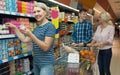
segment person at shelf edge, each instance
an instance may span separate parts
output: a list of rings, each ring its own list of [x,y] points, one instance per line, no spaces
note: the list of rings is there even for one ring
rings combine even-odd
[[[93,28],[91,22],[86,19],[87,15],[87,10],[86,9],[83,9],[79,10],[79,22],[77,22],[74,26],[73,32],[71,38],[71,43],[72,41],[71,46],[75,47],[76,46],[81,46],[79,47],[83,46],[87,46],[85,45],[90,42],[92,40],[93,34]]]
[[[55,28],[53,24],[49,21],[48,21],[47,17],[49,14],[49,10],[48,5],[47,7],[44,3],[36,2],[34,4],[34,11],[33,9],[35,18],[37,21],[37,27],[34,29],[33,34],[30,30],[26,29],[21,29],[19,32],[19,29],[14,25],[10,23],[6,23],[6,25],[14,30],[18,37],[22,42],[33,42],[33,63],[34,75],[54,75],[54,69],[55,59],[54,55],[53,42],[56,29]]]
[[[95,46],[99,47],[98,59],[98,63],[99,71],[100,75],[111,75],[110,69],[110,65],[112,56],[112,45],[114,38],[115,31],[115,27],[113,25],[113,23],[112,23],[110,14],[107,12],[101,12],[98,19],[100,25],[98,26],[93,38],[91,42],[92,43],[87,44],[87,46]]]

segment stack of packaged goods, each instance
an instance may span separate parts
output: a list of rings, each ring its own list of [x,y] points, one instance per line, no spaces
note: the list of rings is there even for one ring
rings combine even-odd
[[[0,58],[1,60],[4,59],[8,58],[7,45],[6,40],[0,40],[1,45],[0,43],[1,48],[0,53],[1,53]]]
[[[9,68],[7,71],[11,72],[7,75],[22,75],[30,71],[30,62],[28,58],[22,58],[24,59],[20,59],[13,61],[9,62],[8,68]]]
[[[16,4],[17,0],[5,0],[6,10],[7,11],[13,12],[17,12],[17,5]]]
[[[22,74],[26,73],[30,71],[30,63],[28,58],[24,58],[26,59],[20,59],[15,61],[16,66],[15,67],[16,71],[16,75],[24,75]]]
[[[21,41],[17,38],[15,38],[14,41],[14,45],[15,55],[17,55],[21,54]]]
[[[19,39],[15,38],[16,39],[8,39],[0,40],[0,51],[1,55],[0,56],[0,60],[6,59],[6,58],[10,57],[21,54],[21,44],[20,46],[21,43]]]
[[[7,25],[3,24],[0,24],[0,35],[5,35],[9,34],[9,28],[5,26]]]
[[[19,28],[21,24],[20,22],[14,19],[7,18],[3,18],[2,21],[3,24],[7,22],[9,22],[15,25]],[[9,34],[15,34],[15,33],[10,27],[9,30]]]
[[[16,38],[12,38],[10,39],[6,39],[0,40],[0,53],[1,53],[0,57],[1,61],[3,59],[9,58],[7,57],[12,57],[16,55],[18,55],[22,53],[26,53],[30,51],[32,51],[32,43],[24,43],[20,42],[20,40]],[[19,19],[20,21],[15,20],[8,18],[3,18],[2,23],[3,21],[3,26],[1,23],[0,28],[1,28],[0,31],[0,35],[6,35],[10,36],[7,34],[15,34],[15,32],[11,29],[6,27],[4,23],[9,22],[10,22],[15,25],[19,28],[21,24],[21,22],[24,23],[27,28],[31,28],[27,26],[29,26],[29,19]]]
[[[3,25],[0,25],[1,26],[3,27],[4,26],[5,28],[4,23],[9,22],[15,25],[16,25],[16,27],[20,28],[20,25],[24,25],[24,27],[30,30],[30,23],[28,18],[17,18],[17,20],[9,18],[3,18],[2,21]],[[9,34],[15,34],[15,32],[11,29],[9,27]],[[6,29],[7,31],[7,28]]]
[[[19,14],[20,13],[22,13],[27,14],[25,13],[29,14],[33,14],[33,4],[34,6],[33,2],[27,2],[21,1],[17,1],[17,6]]]
[[[17,18],[17,22],[18,20],[23,26],[24,24],[25,28],[29,29],[30,31],[30,23],[28,18]]]
[[[4,0],[0,0],[0,10],[6,11],[4,10],[6,10],[6,6],[5,8],[6,4]]]
[[[0,41],[0,60],[2,60],[2,41]]]

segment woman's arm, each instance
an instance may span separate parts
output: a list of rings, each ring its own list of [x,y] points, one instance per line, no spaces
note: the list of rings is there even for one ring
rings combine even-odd
[[[114,27],[110,27],[109,30],[109,34],[108,32],[109,35],[107,40],[103,42],[95,43],[94,46],[102,47],[103,46],[107,45],[112,44],[114,38],[114,34],[115,32]],[[97,38],[96,37],[96,39],[97,39]]]
[[[41,40],[35,36],[32,32],[28,30],[29,31],[25,30],[24,33],[30,37],[39,47],[40,48],[44,51],[48,51],[50,48],[53,42],[53,40],[55,33],[56,30],[54,26],[52,25],[48,25],[48,27],[46,31],[45,32],[45,39],[43,40]]]
[[[114,37],[115,31],[114,27],[109,28],[110,30],[108,34],[109,34],[108,39],[106,41],[102,42],[101,41],[101,46],[108,45],[108,44],[112,44]]]
[[[89,44],[88,42],[87,46],[94,46],[94,45],[96,41],[93,39]]]
[[[45,40],[43,41],[39,40],[34,34],[30,34],[30,36],[35,43],[42,49],[45,51],[48,51],[53,41],[53,37],[45,37]]]
[[[30,37],[26,36],[22,33],[20,31],[16,26],[11,23],[6,23],[6,26],[12,28],[15,32],[19,39],[23,42],[31,42],[32,41]]]

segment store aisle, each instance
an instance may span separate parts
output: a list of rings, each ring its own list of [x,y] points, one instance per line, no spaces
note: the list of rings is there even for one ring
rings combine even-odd
[[[120,65],[119,67],[120,63],[120,38],[115,38],[114,42],[113,43],[113,55],[111,63],[111,75],[120,75]]]

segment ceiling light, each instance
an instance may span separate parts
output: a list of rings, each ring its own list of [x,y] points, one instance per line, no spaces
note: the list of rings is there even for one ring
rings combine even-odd
[[[102,13],[100,11],[95,8],[92,9],[99,13]]]
[[[117,25],[119,23],[114,23]]]
[[[59,1],[51,0],[47,0],[49,1],[56,4],[63,6],[72,10],[79,12],[80,11],[76,9],[66,5],[58,2]]]

